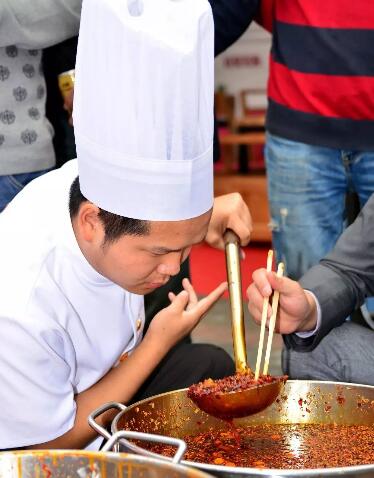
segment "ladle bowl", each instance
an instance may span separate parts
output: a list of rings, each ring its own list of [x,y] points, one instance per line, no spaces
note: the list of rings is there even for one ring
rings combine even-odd
[[[247,363],[243,306],[242,299],[242,285],[241,280],[239,239],[233,230],[227,229],[224,236],[227,274],[231,311],[232,330],[236,375],[229,378],[229,383],[234,386],[222,389],[216,387],[213,381],[211,386],[199,384],[197,388],[191,387],[188,392],[189,398],[203,411],[215,417],[228,420],[245,417],[262,411],[274,402],[280,393],[287,377],[271,377],[266,374],[254,381],[255,376]]]
[[[255,383],[249,387],[244,389],[227,392],[216,392],[213,387],[211,393],[199,394],[193,394],[190,389],[187,396],[203,411],[214,417],[226,420],[231,420],[235,418],[240,418],[255,414],[264,410],[274,402],[280,394],[286,381],[285,377],[273,377],[274,381],[260,384]]]

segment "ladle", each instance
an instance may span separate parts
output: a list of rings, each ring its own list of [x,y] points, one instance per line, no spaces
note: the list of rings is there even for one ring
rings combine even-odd
[[[226,392],[217,392],[213,386],[208,388],[205,394],[193,394],[189,392],[189,396],[201,410],[217,418],[229,420],[254,414],[263,410],[273,403],[283,388],[284,382],[284,377],[264,377],[262,378],[273,380],[263,384],[260,376],[258,382],[253,380],[247,388]],[[235,366],[237,375],[247,374],[254,378],[254,374],[247,363],[242,295],[241,283],[239,237],[231,230],[227,230],[224,235],[227,272],[231,310],[232,330]],[[212,387],[212,394],[208,389]]]

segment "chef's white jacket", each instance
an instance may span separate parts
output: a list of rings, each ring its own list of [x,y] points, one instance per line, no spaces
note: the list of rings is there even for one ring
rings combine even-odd
[[[74,395],[92,386],[115,365],[123,353],[131,351],[141,339],[144,320],[144,298],[128,292],[104,278],[90,266],[79,249],[71,224],[68,206],[70,185],[78,174],[77,163],[74,159],[62,167],[33,181],[21,191],[0,216],[0,439],[0,449],[20,447],[45,442],[60,436],[73,427],[76,409]]]

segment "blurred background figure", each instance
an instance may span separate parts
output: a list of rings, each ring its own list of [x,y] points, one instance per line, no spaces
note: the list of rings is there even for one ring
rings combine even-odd
[[[81,0],[57,0],[53,2],[38,0],[26,3],[18,0],[6,3],[2,2],[0,6],[1,25],[0,34],[0,212],[28,182],[55,166],[56,160],[53,142],[53,128],[46,116],[46,85],[42,54],[44,49],[78,34],[81,4]]]
[[[216,24],[216,44],[222,52],[244,33],[243,38],[224,54],[216,80],[230,94],[239,97],[248,89],[249,103],[256,90],[267,90],[267,101],[263,109],[266,114],[266,143],[265,148],[266,174],[269,198],[269,219],[277,260],[285,262],[288,277],[298,279],[331,250],[347,224],[351,222],[374,191],[374,95],[372,90],[374,54],[370,45],[373,38],[374,3],[362,0],[355,4],[348,2],[332,2],[327,9],[319,2],[261,0],[256,15],[249,8],[250,2],[238,1],[211,0]],[[253,18],[273,35],[267,40],[270,48],[269,67],[264,66],[264,43],[260,43],[260,34],[250,34],[246,31]],[[239,134],[241,125],[249,125],[251,117],[238,117],[237,106],[235,110],[234,128]],[[249,144],[250,136],[235,139],[240,145]],[[255,106],[242,103],[241,115]],[[365,307],[364,314],[368,323],[374,326]],[[265,73],[266,79],[258,80],[261,68]],[[256,217],[254,213],[254,232],[256,232]],[[227,143],[227,137],[222,136],[222,141]]]
[[[374,191],[374,96],[371,84],[374,74],[374,51],[370,46],[374,37],[374,3],[362,0],[355,4],[348,2],[332,2],[326,9],[320,1],[293,0],[252,2],[243,0],[210,0],[215,20],[216,53],[222,53],[243,34],[246,35],[226,54],[215,81],[230,94],[240,96],[239,87],[244,86],[249,89],[267,90],[265,156],[269,194],[272,237],[278,260],[285,262],[288,276],[297,279],[332,249],[343,230],[347,216],[346,195],[355,192],[361,208]],[[272,34],[268,42],[270,49],[269,67],[262,67],[268,79],[257,80],[256,87],[250,75],[259,77],[257,70],[261,68],[264,50],[258,35],[250,37],[246,31],[254,18]],[[234,128],[245,123],[238,115],[236,106]],[[251,47],[253,58],[243,53]],[[244,111],[252,105],[241,104]],[[257,12],[252,8],[258,2]]]
[[[78,37],[73,37],[63,42],[48,48],[43,51],[43,66],[47,89],[46,114],[54,129],[54,136],[53,141],[56,157],[56,166],[60,167],[67,161],[76,157],[76,153],[73,127],[72,122],[72,114],[73,90],[64,98],[60,89],[58,79],[60,75],[66,72],[74,71],[75,66]]]

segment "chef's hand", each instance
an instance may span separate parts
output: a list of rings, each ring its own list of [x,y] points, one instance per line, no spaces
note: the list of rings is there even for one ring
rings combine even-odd
[[[231,193],[215,198],[214,203],[212,216],[209,225],[207,234],[205,239],[208,244],[216,248],[224,249],[224,242],[223,237],[226,229],[230,229],[234,231],[240,239],[240,245],[244,246],[248,244],[253,227],[251,215],[247,206],[239,193]]]
[[[170,292],[169,297],[171,304],[155,315],[146,334],[149,340],[152,336],[158,345],[168,349],[175,345],[176,343],[191,332],[205,314],[221,296],[227,288],[227,282],[221,284],[207,296],[199,301],[193,287],[188,279],[183,279],[183,283],[184,290],[177,295]]]
[[[267,272],[266,269],[258,269],[252,274],[253,282],[247,290],[248,304],[248,308],[251,315],[259,325],[261,323],[261,319],[264,297],[270,297],[273,290],[279,290],[280,296],[278,310],[278,318],[276,324],[276,330],[280,333],[287,334],[304,331],[311,331],[316,327],[317,319],[317,309],[314,297],[302,288],[299,283],[286,277],[277,277],[274,272]],[[268,309],[268,321],[272,313],[270,303]]]

